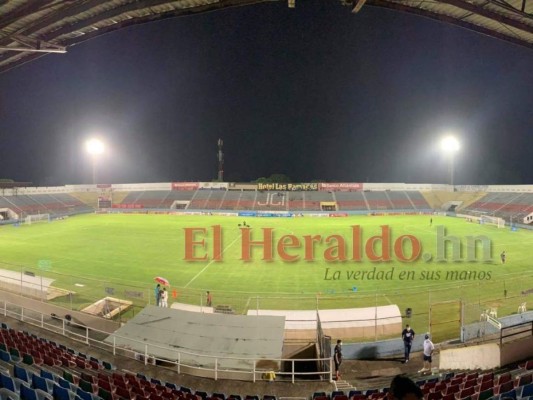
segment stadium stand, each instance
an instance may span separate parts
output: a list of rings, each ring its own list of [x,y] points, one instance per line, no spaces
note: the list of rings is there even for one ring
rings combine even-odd
[[[460,202],[460,207],[465,208],[482,198],[487,193],[478,191],[472,192],[459,192],[453,191],[431,190],[432,191],[416,192],[408,192],[411,193],[417,193],[429,204],[430,208],[438,210],[443,208],[442,206],[451,202]]]
[[[69,215],[94,211],[94,209],[76,198],[68,194],[35,194],[33,195],[0,196],[0,208],[9,208],[20,215],[39,214],[48,213],[55,216]]]
[[[267,211],[321,211],[321,203],[335,203],[338,210],[351,211],[369,211],[392,210],[412,211],[431,210],[430,206],[420,192],[414,191],[333,192],[321,191],[241,191],[213,189],[199,189],[195,191],[157,191],[131,192],[120,202],[125,205],[137,205],[142,208],[153,209],[169,209],[176,200],[189,201],[187,209],[192,210],[244,210]]]
[[[193,195],[190,203],[188,209],[206,209],[206,205],[211,197],[213,191],[211,190],[196,190]]]
[[[258,191],[253,208],[254,210],[277,211],[289,211],[288,205],[288,192],[282,191]]]
[[[392,205],[392,209],[399,209],[414,210],[416,209],[414,204],[406,192],[402,191],[391,191],[389,192],[385,192],[385,194],[388,198]]]
[[[241,196],[238,202],[236,209],[251,210],[254,208],[254,204],[255,204],[258,193],[257,191],[243,191]]]
[[[302,192],[303,196],[303,208],[290,207],[291,210],[318,211],[321,210],[321,202],[334,202],[335,200],[333,192]]]
[[[364,210],[369,211],[370,209],[365,197],[363,196],[363,192],[336,192],[335,195],[339,209],[340,210]]]
[[[253,400],[276,400],[276,396],[271,395],[243,394],[232,392],[227,396],[218,385],[211,395],[205,390],[181,386],[177,383],[163,378],[170,375],[155,375],[158,367],[154,366],[154,370],[145,368],[142,363],[137,364],[143,367],[142,372],[137,372],[133,369],[123,370],[107,362],[55,341],[43,338],[25,330],[18,331],[3,323],[0,332],[0,396],[9,396],[13,399],[62,399],[77,400],[81,399],[94,400],[148,399],[161,400],[207,400],[238,399]],[[472,371],[466,372],[456,371],[423,377],[417,376],[416,384],[421,388],[425,400],[502,400],[508,398],[519,400],[530,400],[533,395],[533,359],[507,370],[493,371]],[[309,398],[315,400],[381,400],[387,398],[388,386],[359,390],[351,390],[347,393],[341,390],[301,393],[300,398]],[[174,375],[175,379],[180,379],[180,375]]]
[[[533,211],[533,193],[488,193],[479,200],[461,210],[462,211],[478,213],[485,213],[492,216],[503,218],[507,221],[513,220],[515,222],[519,222],[524,217]]]
[[[229,191],[228,190],[224,199],[223,203],[220,204],[220,208],[224,207],[225,209],[230,210],[236,210],[239,208],[239,204],[241,199],[244,192],[242,191],[233,191]]]
[[[372,192],[363,192],[363,197],[365,197],[367,203],[370,210],[389,210],[394,208],[390,200],[387,196],[387,193],[383,191],[374,191]]]

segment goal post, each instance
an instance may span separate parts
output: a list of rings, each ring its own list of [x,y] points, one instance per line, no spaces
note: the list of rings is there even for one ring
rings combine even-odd
[[[504,228],[505,226],[505,220],[502,218],[491,216],[484,215],[480,217],[480,222],[481,224],[492,225],[496,226],[499,228]]]
[[[25,223],[29,225],[41,222],[46,222],[46,223],[50,222],[50,216],[49,212],[44,214],[34,214],[26,216],[25,221]]]

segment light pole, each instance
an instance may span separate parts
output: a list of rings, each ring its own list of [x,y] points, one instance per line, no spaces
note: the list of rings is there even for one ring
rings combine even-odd
[[[95,184],[97,183],[97,161],[99,157],[105,152],[105,147],[104,143],[100,140],[96,138],[93,138],[86,141],[85,146],[87,153],[90,155],[92,163],[92,183]]]
[[[456,137],[452,136],[445,136],[441,141],[441,148],[445,154],[449,157],[450,167],[450,184],[453,190],[454,182],[454,162],[455,154],[459,151],[460,147],[459,142]]]

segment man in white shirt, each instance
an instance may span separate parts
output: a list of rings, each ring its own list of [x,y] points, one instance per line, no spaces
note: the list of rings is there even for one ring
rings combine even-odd
[[[431,371],[432,355],[435,349],[434,345],[430,339],[428,333],[427,335],[426,333],[425,338],[423,345],[423,352],[424,368],[417,372]]]
[[[165,287],[161,293],[161,307],[168,307],[168,293]]]

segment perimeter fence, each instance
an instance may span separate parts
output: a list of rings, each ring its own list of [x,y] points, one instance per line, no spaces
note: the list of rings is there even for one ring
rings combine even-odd
[[[478,281],[461,280],[441,283],[437,285],[418,286],[406,283],[405,287],[390,290],[333,292],[329,291],[318,293],[272,293],[236,292],[206,288],[211,292],[214,311],[238,314],[252,314],[261,310],[306,310],[351,309],[397,305],[403,318],[403,324],[409,323],[418,333],[431,332],[435,341],[459,338],[462,326],[480,321],[484,315],[490,314],[498,318],[527,311],[528,307],[533,310],[533,277],[526,277],[520,274],[509,274],[494,280]],[[66,313],[70,310],[86,310],[92,306],[91,313],[97,313],[120,322],[127,322],[148,305],[154,305],[155,300],[154,291],[155,283],[130,282],[126,280],[102,279],[64,274],[53,271],[44,263],[36,268],[12,264],[0,263],[0,288],[13,293],[38,299],[64,308]],[[200,312],[206,308],[206,290],[169,286],[169,305],[175,302],[195,307]],[[373,341],[391,338],[380,332],[377,315],[372,320],[374,324],[373,334],[366,334],[367,340]],[[118,306],[123,306],[114,316],[110,311]],[[100,301],[100,308],[95,306]]]

